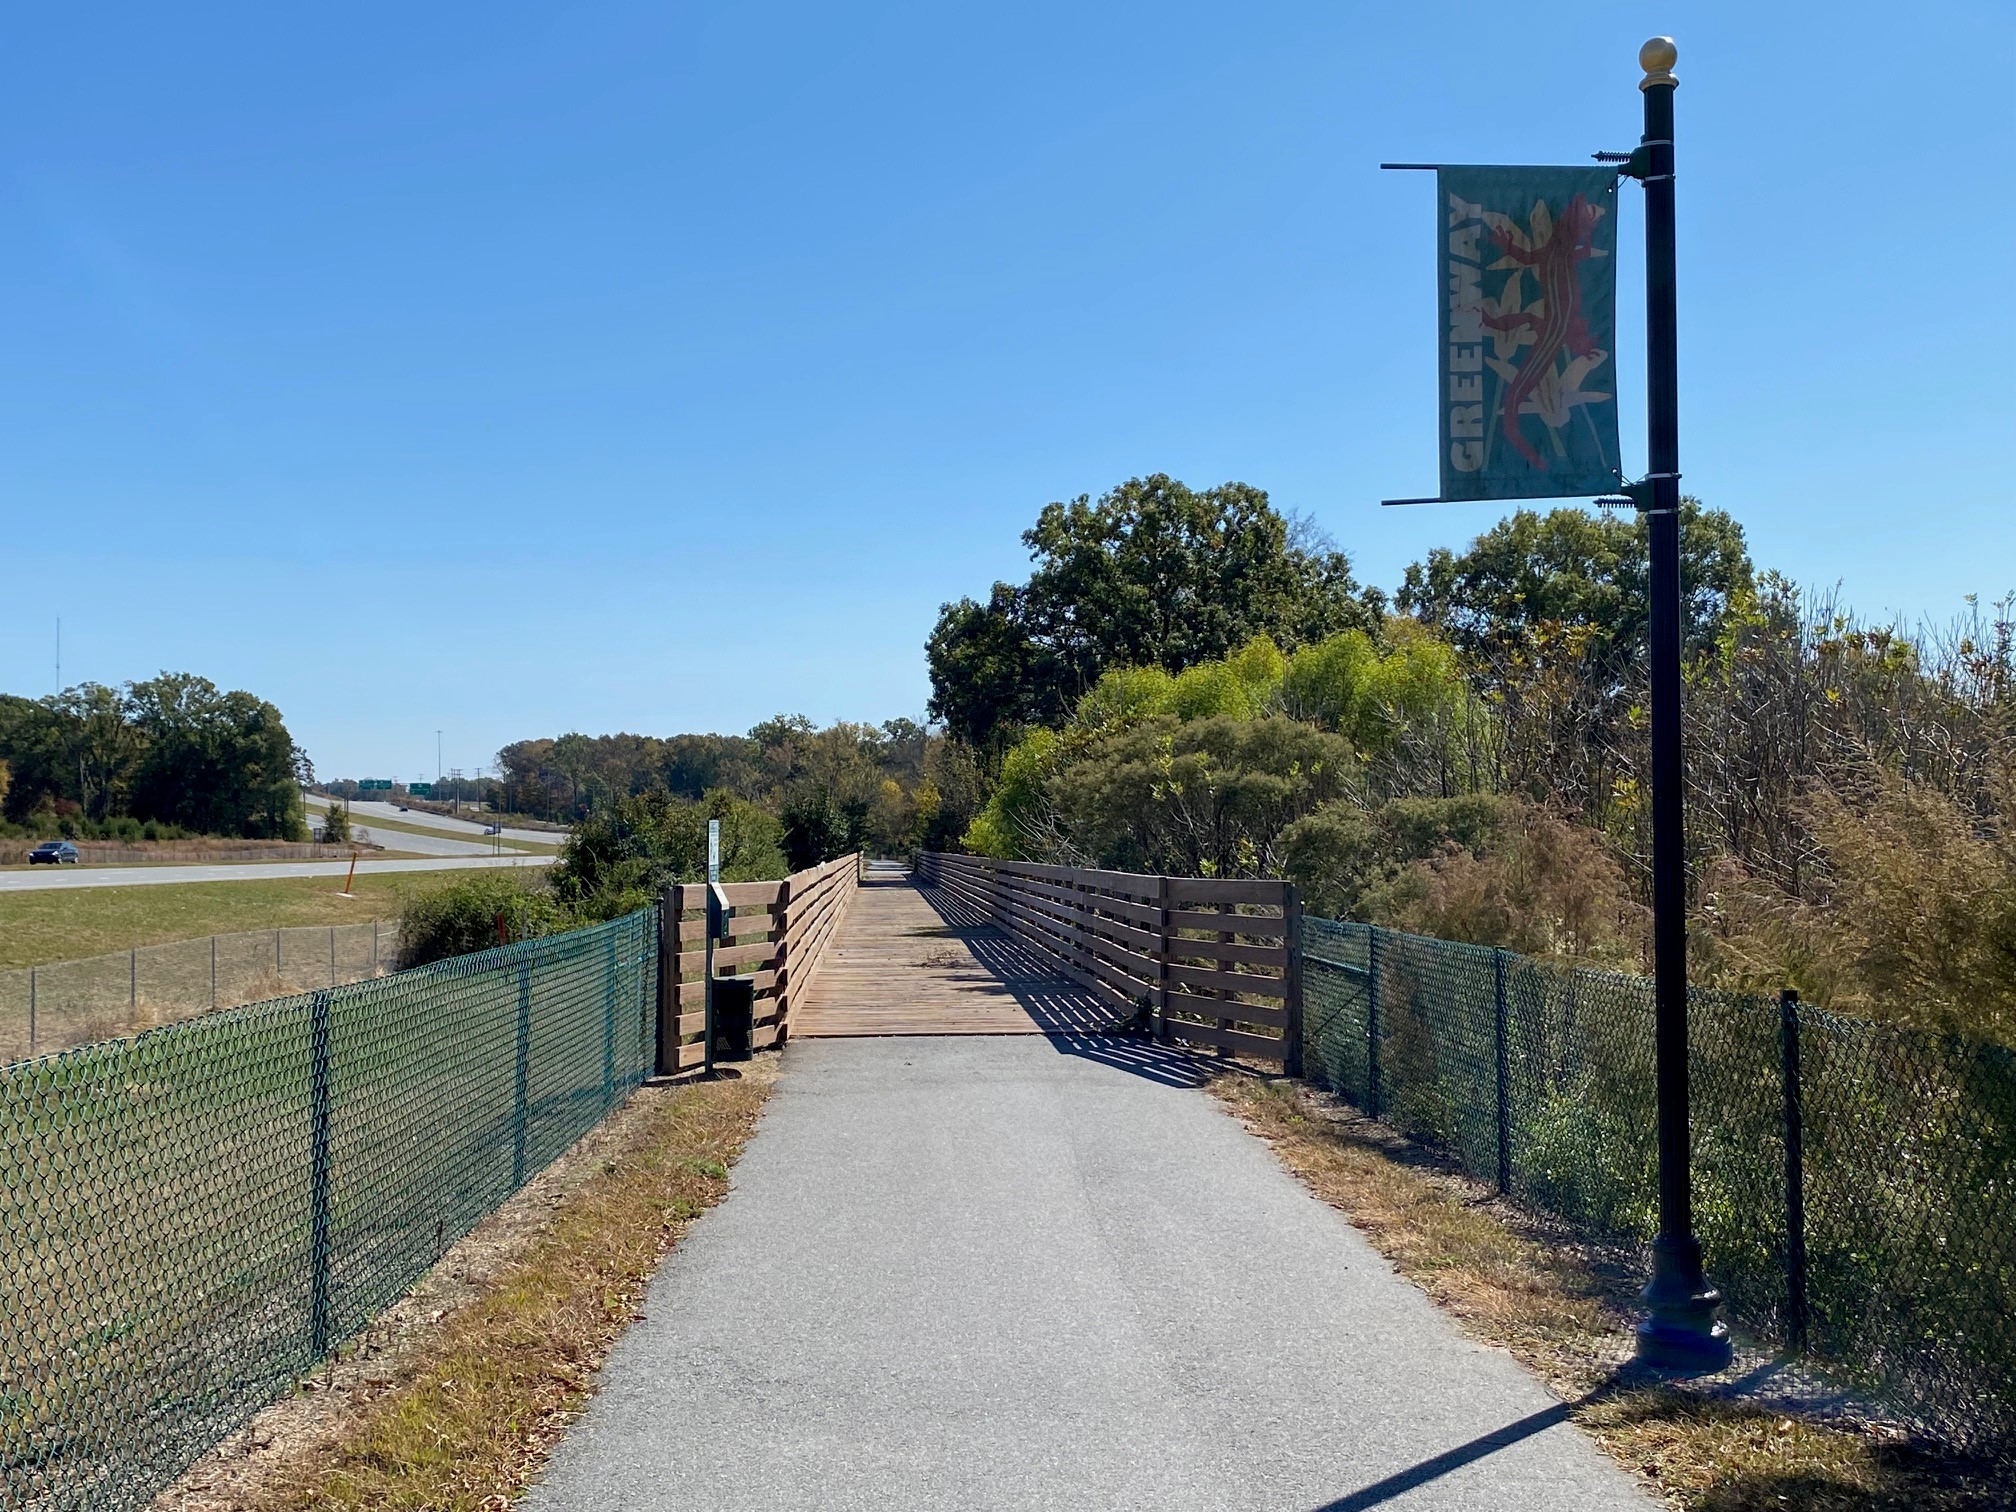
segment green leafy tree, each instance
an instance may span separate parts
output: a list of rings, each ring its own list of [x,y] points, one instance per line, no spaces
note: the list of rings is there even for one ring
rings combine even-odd
[[[930,710],[958,740],[996,752],[1026,724],[1059,725],[1104,672],[1115,666],[1157,666],[1173,674],[1226,656],[1262,634],[1287,650],[1347,628],[1374,629],[1383,617],[1383,598],[1357,585],[1345,555],[1300,530],[1271,506],[1264,492],[1237,482],[1198,492],[1163,474],[1125,482],[1095,502],[1088,496],[1047,505],[1023,539],[1037,565],[1026,585],[997,584],[984,604],[969,598],[945,605],[926,647],[933,687]]]
[[[166,674],[128,687],[129,716],[146,743],[133,778],[134,813],[173,823],[196,832],[300,840],[308,836],[299,786],[304,762],[275,706],[244,691],[223,692],[207,679],[187,674]]]
[[[348,811],[342,800],[333,798],[324,813],[319,839],[325,844],[347,843],[352,837]]]
[[[705,879],[708,820],[722,822],[722,877],[728,881],[781,879],[789,870],[782,851],[783,827],[774,814],[723,791],[695,803],[655,791],[614,800],[574,826],[559,862],[551,869],[552,889],[563,905],[587,918],[613,918],[649,904],[673,884]]]
[[[1396,603],[1457,646],[1480,667],[1496,667],[1525,653],[1545,626],[1587,630],[1590,665],[1599,675],[1615,677],[1644,650],[1648,612],[1647,522],[1643,516],[1624,518],[1559,507],[1546,513],[1522,509],[1480,536],[1461,554],[1440,547],[1407,569]],[[1683,610],[1687,648],[1696,655],[1713,649],[1731,606],[1754,588],[1754,575],[1741,528],[1729,515],[1686,498],[1681,513]]]

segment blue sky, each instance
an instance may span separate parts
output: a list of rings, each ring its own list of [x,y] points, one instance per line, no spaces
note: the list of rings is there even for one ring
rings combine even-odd
[[[2016,16],[2003,0],[1910,7],[1588,3],[1524,9],[1391,4],[645,5],[220,5],[15,8],[0,53],[0,689],[47,693],[60,613],[65,683],[187,669],[274,699],[324,775],[432,775],[439,728],[447,764],[473,769],[510,738],[563,731],[739,729],[782,709],[824,720],[922,713],[924,640],[941,602],[1028,570],[1018,537],[1043,503],[1161,469],[1200,486],[1238,477],[1318,521],[1385,587],[1433,544],[1460,545],[1497,516],[1485,506],[1380,511],[1376,500],[1434,489],[1434,273],[1429,182],[1375,169],[1380,159],[1575,162],[1638,137],[1637,44],[1657,31],[1678,37],[1685,486],[1743,520],[1757,559],[1873,612],[1940,617],[2016,586],[2009,456],[2016,433],[2008,85]],[[1628,185],[1620,224],[1626,465],[1642,465],[1641,211]]]

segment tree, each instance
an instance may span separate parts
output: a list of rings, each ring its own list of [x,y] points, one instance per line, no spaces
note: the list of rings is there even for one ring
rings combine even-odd
[[[1376,629],[1383,618],[1384,597],[1355,583],[1347,557],[1280,514],[1259,489],[1235,482],[1199,492],[1161,473],[1121,484],[1094,503],[1089,496],[1047,505],[1023,539],[1037,565],[1026,585],[996,584],[985,605],[969,598],[945,605],[926,647],[933,686],[930,711],[958,739],[997,753],[1019,724],[1060,724],[1106,669],[1117,666],[1156,666],[1173,673],[1225,656],[1262,634],[1286,651],[1347,628]]]
[[[337,844],[347,842],[352,838],[348,811],[342,799],[332,799],[324,812],[320,840],[326,844]]]
[[[202,833],[303,840],[307,834],[299,787],[302,758],[274,705],[242,691],[222,692],[210,680],[187,674],[164,673],[154,679],[129,685],[126,696],[130,717],[146,744],[133,778],[133,812]]]
[[[722,824],[722,876],[725,881],[778,879],[787,873],[781,848],[782,827],[777,818],[753,804],[722,791],[696,803],[655,791],[616,799],[575,825],[559,863],[551,871],[553,891],[564,905],[589,918],[615,917],[650,904],[671,884],[705,879],[708,820],[719,819]]]
[[[1642,515],[1627,520],[1572,507],[1546,513],[1522,509],[1481,535],[1461,555],[1440,547],[1407,569],[1396,603],[1459,647],[1478,667],[1492,667],[1524,653],[1545,628],[1587,629],[1592,666],[1613,677],[1642,654],[1647,628],[1647,522]],[[1697,655],[1715,646],[1730,606],[1752,589],[1754,576],[1741,528],[1729,515],[1685,498],[1681,513],[1683,612],[1687,649]]]

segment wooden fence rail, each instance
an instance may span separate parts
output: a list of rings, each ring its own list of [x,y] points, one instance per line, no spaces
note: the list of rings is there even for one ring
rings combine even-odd
[[[732,910],[726,924],[727,939],[716,941],[712,959],[717,974],[755,977],[752,1048],[784,1043],[788,1037],[790,1005],[802,996],[857,890],[861,857],[850,855],[777,881],[722,884]],[[706,884],[683,884],[667,890],[660,907],[659,1075],[673,1074],[705,1061]]]
[[[1011,862],[961,855],[925,853],[919,857],[919,876],[998,925],[1062,973],[1120,1008],[1138,1013],[1157,1037],[1267,1061],[1299,1075],[1302,1037],[1301,906],[1294,886],[1280,880],[1182,878]]]

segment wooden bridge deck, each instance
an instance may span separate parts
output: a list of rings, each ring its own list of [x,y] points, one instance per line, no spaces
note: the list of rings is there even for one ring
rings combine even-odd
[[[790,1030],[792,1037],[922,1036],[1087,1033],[1112,1028],[1116,1010],[1045,967],[1039,957],[942,889],[917,884],[908,873],[877,870],[864,881],[803,999],[792,1004]]]

